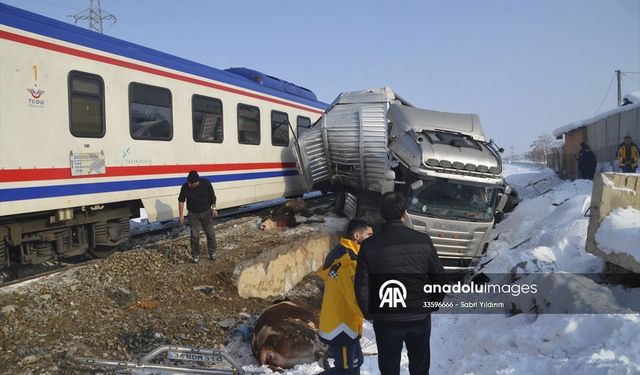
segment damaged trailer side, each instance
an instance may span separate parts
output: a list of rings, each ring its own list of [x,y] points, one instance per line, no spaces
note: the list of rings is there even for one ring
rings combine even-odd
[[[502,172],[501,150],[491,141],[486,141],[478,115],[442,112],[420,109],[413,106],[389,88],[347,92],[340,94],[321,118],[299,138],[295,152],[298,167],[308,190],[336,191],[336,211],[349,217],[366,216],[376,220],[380,195],[394,190],[403,193],[407,199],[408,217],[406,224],[412,228],[429,234],[445,267],[450,270],[470,270],[475,266],[486,249],[497,212],[504,206],[510,189],[505,184]]]

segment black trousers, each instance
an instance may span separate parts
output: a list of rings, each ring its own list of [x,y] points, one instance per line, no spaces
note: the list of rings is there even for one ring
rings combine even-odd
[[[192,256],[200,256],[200,232],[204,231],[206,235],[208,251],[209,255],[213,255],[215,253],[217,246],[213,223],[213,215],[211,210],[201,214],[189,212],[188,214],[190,230],[190,235]]]
[[[429,373],[430,361],[430,343],[431,319],[429,318],[417,321],[397,322],[374,320],[373,325],[375,333],[378,352],[378,364],[381,375],[398,375],[400,371],[400,364],[402,348],[404,343],[407,349],[409,361],[409,373],[412,375],[425,375]]]

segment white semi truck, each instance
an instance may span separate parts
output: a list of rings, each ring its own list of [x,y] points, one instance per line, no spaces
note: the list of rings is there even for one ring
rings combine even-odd
[[[299,169],[308,190],[336,191],[336,211],[350,217],[376,215],[380,195],[390,191],[402,192],[407,197],[408,226],[429,234],[446,269],[465,271],[474,268],[487,247],[496,214],[504,205],[510,190],[505,184],[502,172],[501,149],[485,138],[478,115],[441,112],[416,108],[385,86],[381,89],[347,92],[340,94],[318,121],[300,136],[295,146]]]

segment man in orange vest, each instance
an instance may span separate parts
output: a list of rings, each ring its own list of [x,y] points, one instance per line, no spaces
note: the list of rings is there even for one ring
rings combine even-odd
[[[352,219],[347,226],[346,236],[341,237],[338,245],[328,254],[324,263],[318,273],[325,283],[322,306],[320,315],[319,332],[320,339],[329,345],[331,356],[334,360],[334,367],[325,370],[322,374],[347,374],[352,375],[359,374],[363,359],[363,355],[360,343],[364,318],[357,303],[355,295],[354,280],[357,258],[360,248],[360,243],[373,234],[371,225],[363,219]]]
[[[632,137],[628,135],[624,137],[624,141],[619,147],[617,153],[617,158],[618,158],[620,167],[624,173],[634,173],[638,165],[639,151],[637,145],[632,142]]]

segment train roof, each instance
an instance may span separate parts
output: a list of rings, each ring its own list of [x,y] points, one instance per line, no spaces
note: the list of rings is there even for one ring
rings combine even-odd
[[[222,70],[156,50],[99,33],[8,5],[0,2],[0,24],[71,43],[156,65],[213,80],[255,91],[324,110],[329,106],[325,103],[320,102],[312,91],[305,88],[269,75],[253,70],[245,68],[234,68]]]

